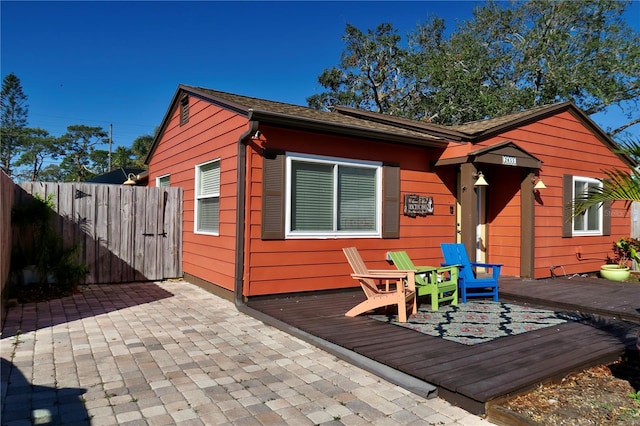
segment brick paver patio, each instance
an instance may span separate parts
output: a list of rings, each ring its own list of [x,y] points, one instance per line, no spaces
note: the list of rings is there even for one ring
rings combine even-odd
[[[490,425],[486,421],[437,398],[425,399],[349,364],[315,347],[237,311],[233,304],[184,281],[120,285],[90,285],[72,297],[9,308],[0,342],[2,361],[2,426],[42,424],[97,425],[312,425],[316,424],[349,425]]]

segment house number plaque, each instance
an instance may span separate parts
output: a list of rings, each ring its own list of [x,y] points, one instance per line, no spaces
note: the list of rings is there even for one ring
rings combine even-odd
[[[434,213],[434,209],[433,198],[428,196],[420,196],[416,194],[406,194],[404,197],[404,214],[411,217],[431,215],[435,214]]]
[[[503,155],[502,158],[502,164],[504,165],[513,166],[517,166],[517,157],[505,155]]]

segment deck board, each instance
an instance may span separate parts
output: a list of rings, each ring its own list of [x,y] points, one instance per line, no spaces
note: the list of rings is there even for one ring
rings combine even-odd
[[[640,284],[608,282],[591,278],[576,277],[571,279],[529,280],[506,278],[500,280],[500,300],[544,307],[567,312],[582,319],[517,335],[499,338],[489,342],[468,346],[361,316],[348,319],[343,313],[364,299],[361,290],[312,293],[250,299],[248,305],[254,309],[312,335],[347,349],[436,386],[440,396],[476,414],[484,414],[488,403],[496,399],[531,389],[541,383],[596,364],[616,360],[633,342],[633,337],[640,324]]]

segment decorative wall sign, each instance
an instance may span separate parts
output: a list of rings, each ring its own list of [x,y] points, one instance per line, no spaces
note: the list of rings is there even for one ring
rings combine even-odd
[[[434,209],[433,198],[429,196],[420,196],[416,194],[405,194],[404,199],[404,214],[411,217],[431,215],[435,214],[434,213]]]

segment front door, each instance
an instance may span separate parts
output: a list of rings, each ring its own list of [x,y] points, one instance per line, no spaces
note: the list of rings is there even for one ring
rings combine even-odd
[[[464,185],[461,173],[458,170],[457,178],[456,217],[456,234],[455,239],[457,243],[465,243],[463,236],[463,222],[467,224],[464,217],[471,217],[473,221],[472,227],[468,227],[467,238],[469,237],[468,233],[471,232],[471,241],[467,240],[466,241],[470,257],[475,255],[475,262],[484,262],[488,259],[487,254],[487,243],[486,245],[488,231],[487,218],[487,198],[488,186]],[[465,211],[462,207],[462,196],[468,191],[472,191],[474,203],[473,212]],[[473,245],[468,245],[472,241]]]

